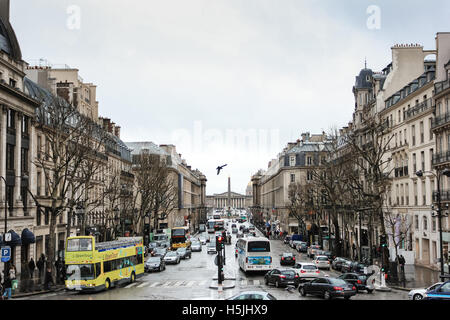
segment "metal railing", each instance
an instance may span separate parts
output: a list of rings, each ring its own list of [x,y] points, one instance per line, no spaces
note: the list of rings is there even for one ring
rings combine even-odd
[[[447,113],[440,115],[434,118],[432,122],[432,129],[433,129],[442,125],[446,124],[450,122],[450,113]]]
[[[436,82],[434,86],[435,88],[435,95],[439,94],[445,90],[448,90],[446,89],[450,88],[450,79],[449,79],[442,81],[437,83]]]
[[[432,165],[436,165],[441,164],[446,162],[450,162],[450,151],[446,151],[446,152],[437,153],[433,154],[432,159]]]
[[[408,119],[417,115],[432,108],[433,106],[433,100],[434,99],[430,98],[417,105],[406,111],[405,112],[405,119]]]

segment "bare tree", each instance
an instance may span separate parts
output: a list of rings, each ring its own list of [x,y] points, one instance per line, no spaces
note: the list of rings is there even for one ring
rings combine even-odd
[[[54,271],[56,233],[55,230],[58,217],[72,207],[76,201],[73,197],[73,190],[77,190],[94,176],[98,167],[93,163],[98,162],[98,155],[102,148],[105,134],[103,130],[90,119],[82,115],[62,98],[45,95],[37,115],[37,128],[45,142],[45,147],[37,151],[37,157],[32,161],[43,173],[46,183],[46,198],[43,202],[39,196],[31,194],[37,206],[48,209],[50,216],[48,261]]]

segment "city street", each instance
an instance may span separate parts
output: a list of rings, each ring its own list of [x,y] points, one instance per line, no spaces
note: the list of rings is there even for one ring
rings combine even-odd
[[[58,292],[34,296],[23,299],[42,300],[165,300],[209,300],[226,299],[240,292],[250,290],[267,291],[280,300],[321,300],[321,298],[308,296],[302,298],[297,290],[289,291],[284,288],[264,285],[264,273],[252,274],[253,273],[244,274],[239,268],[233,252],[236,241],[236,235],[233,235],[232,244],[226,246],[226,262],[225,271],[226,277],[235,276],[235,281],[227,280],[227,285],[234,282],[235,288],[224,290],[221,294],[215,289],[209,289],[210,283],[218,283],[213,278],[217,276],[217,267],[214,263],[215,254],[207,254],[205,245],[201,252],[193,252],[191,259],[182,260],[179,265],[167,265],[166,270],[160,273],[147,273],[134,283],[115,288],[105,292],[92,293]],[[392,292],[374,292],[370,294],[363,292],[351,298],[355,300],[407,300],[407,292],[392,290]],[[279,266],[279,255],[284,252],[294,252],[298,261],[310,261],[305,254],[300,256],[300,254],[278,240],[271,240],[274,262],[274,266]],[[333,271],[327,272],[329,276],[339,276],[338,272]],[[257,235],[262,235],[257,229]]]

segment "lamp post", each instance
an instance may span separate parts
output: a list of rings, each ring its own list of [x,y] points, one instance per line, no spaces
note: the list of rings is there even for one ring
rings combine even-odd
[[[443,250],[442,226],[442,219],[443,213],[442,215],[441,200],[440,179],[442,175],[445,175],[446,177],[450,177],[450,169],[447,169],[447,168],[440,172],[438,171],[437,170],[438,174],[436,174],[430,171],[425,171],[426,173],[430,173],[434,175],[436,177],[437,181],[437,194],[436,194],[438,206],[436,211],[437,211],[438,222],[439,226],[440,249],[440,273],[441,281],[445,281],[444,267]],[[415,174],[419,177],[423,177],[424,172],[420,170]]]

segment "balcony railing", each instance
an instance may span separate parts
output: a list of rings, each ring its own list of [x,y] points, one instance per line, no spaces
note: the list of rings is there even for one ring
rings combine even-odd
[[[442,125],[446,124],[450,122],[450,113],[447,113],[440,115],[434,118],[432,124],[432,129],[433,129]]]
[[[395,168],[394,172],[395,176],[395,177],[399,177],[408,176],[408,166],[403,167]]]
[[[450,162],[450,151],[446,151],[446,152],[437,153],[433,154],[432,161],[432,165],[436,165],[441,164],[446,162]]]
[[[437,95],[446,90],[449,88],[450,88],[450,79],[444,81],[436,83],[435,86],[435,95]]]
[[[426,111],[432,108],[433,106],[433,100],[434,99],[430,98],[413,107],[405,112],[405,119],[408,119]]]

